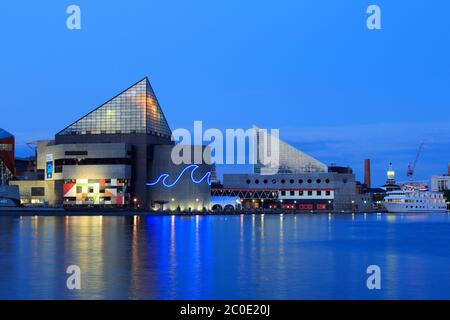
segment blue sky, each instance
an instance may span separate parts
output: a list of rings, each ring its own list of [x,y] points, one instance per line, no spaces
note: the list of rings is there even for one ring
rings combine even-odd
[[[394,162],[400,180],[405,178],[407,164],[413,160],[420,141],[427,140],[426,146],[417,168],[417,179],[429,179],[431,175],[443,173],[450,159],[450,111],[449,104],[450,64],[449,21],[450,2],[445,0],[423,1],[301,0],[245,0],[89,1],[85,0],[59,1],[30,1],[2,1],[0,5],[0,81],[1,111],[0,126],[16,135],[19,155],[30,153],[24,142],[47,138],[144,76],[149,77],[172,128],[192,128],[194,120],[202,120],[206,128],[250,128],[253,124],[265,128],[279,128],[285,140],[325,162],[352,166],[361,180],[364,157],[372,158],[374,183],[383,184],[385,168],[390,161]],[[380,5],[382,12],[382,30],[371,31],[366,28],[366,8],[371,4]],[[82,30],[69,31],[66,27],[66,8],[72,4],[80,5],[82,14]]]

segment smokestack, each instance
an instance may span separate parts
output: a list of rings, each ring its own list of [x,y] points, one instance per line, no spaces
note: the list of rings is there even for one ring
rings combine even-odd
[[[365,159],[364,164],[364,184],[365,184],[367,188],[371,188],[371,172],[370,163],[370,159]]]

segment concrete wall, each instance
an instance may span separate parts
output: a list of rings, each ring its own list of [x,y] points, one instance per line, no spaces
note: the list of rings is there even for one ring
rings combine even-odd
[[[164,202],[166,210],[175,210],[179,207],[183,210],[200,210],[204,207],[209,209],[211,205],[211,189],[205,180],[198,184],[194,183],[191,178],[191,169],[182,176],[177,184],[171,188],[166,188],[161,183],[152,187],[148,186],[149,198],[154,202]],[[169,173],[168,184],[173,183],[187,165],[175,165],[171,160],[171,154],[173,146],[154,146],[154,159],[150,168],[150,182],[156,181],[161,174]],[[211,172],[211,166],[205,163],[200,165],[194,174],[195,179],[200,180],[207,172]],[[196,150],[204,150],[202,146],[191,147],[193,151]]]
[[[19,189],[21,202],[26,205],[33,205],[32,202],[35,201],[46,202],[50,206],[55,206],[59,204],[58,194],[55,190],[55,181],[35,180],[13,180],[8,183],[12,186],[17,186]],[[32,188],[44,188],[44,196],[32,196]],[[35,205],[40,205],[36,203]]]
[[[432,191],[437,192],[441,191],[450,190],[450,176],[433,176],[432,179]]]
[[[37,170],[45,170],[46,166],[46,154],[47,154],[46,150],[48,146],[50,146],[54,144],[54,140],[39,140],[37,146],[37,157],[36,162]]]
[[[131,161],[131,152],[132,148],[130,145],[123,143],[111,143],[107,144],[94,143],[92,144],[69,144],[48,146],[45,150],[46,154],[52,154],[54,160],[61,159],[70,159],[109,158],[129,158]],[[87,179],[103,179],[114,178],[131,179],[131,165],[68,165],[63,167],[63,171],[60,173],[54,172],[51,180]],[[87,151],[88,155],[82,155],[78,156],[72,155],[64,155],[68,151]]]

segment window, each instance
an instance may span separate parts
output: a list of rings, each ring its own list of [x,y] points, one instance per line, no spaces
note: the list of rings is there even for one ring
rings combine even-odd
[[[308,184],[311,184],[313,182],[311,181],[313,180],[309,179],[307,180]]]
[[[295,191],[290,191],[290,196],[295,196]]]
[[[0,151],[12,151],[12,144],[0,144]]]
[[[31,196],[45,196],[45,188],[43,187],[32,187],[31,190]]]
[[[285,178],[284,180],[283,178],[281,181],[282,184],[285,184],[286,182]]]
[[[321,179],[317,179],[316,182],[318,184],[322,183],[321,182]]]
[[[255,184],[259,184],[260,181],[257,179],[255,180]]]
[[[76,193],[78,194],[82,193],[82,187],[81,186],[77,186],[76,189]]]
[[[312,196],[313,195],[313,191],[308,191],[308,196]]]
[[[251,180],[247,179],[246,182],[248,185],[251,183]]]
[[[300,179],[299,182],[299,184],[303,184],[303,179]]]
[[[276,178],[275,180],[274,178],[272,181],[273,184],[276,184],[277,182]]]
[[[291,179],[290,182],[290,184],[294,184],[295,180],[293,179]]]
[[[330,179],[326,179],[325,181],[328,185],[330,183]]]
[[[321,196],[322,195],[322,191],[317,191],[317,196]]]
[[[65,155],[68,156],[87,156],[88,154],[88,152],[86,151],[65,151]]]
[[[266,179],[262,182],[264,182],[264,184],[268,184],[268,180]]]
[[[317,210],[326,210],[326,205],[324,204],[317,204]]]
[[[286,191],[281,191],[281,195],[284,196],[286,196]]]
[[[55,160],[55,166],[74,165],[131,165],[131,159],[129,158],[89,158],[81,159],[70,158],[66,159],[59,159]]]
[[[330,196],[331,195],[331,191],[327,190],[326,192],[326,196]]]
[[[304,192],[303,191],[299,191],[299,196],[303,196],[304,194]]]

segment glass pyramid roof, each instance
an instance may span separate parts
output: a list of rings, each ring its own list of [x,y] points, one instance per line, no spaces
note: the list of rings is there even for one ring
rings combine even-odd
[[[133,134],[137,133],[146,134],[170,138],[172,133],[154,92],[147,77],[146,77],[107,102],[86,115],[58,133],[57,135],[124,134]]]
[[[328,168],[326,165],[307,154],[301,151],[278,138],[263,130],[256,127],[253,128],[256,130],[256,154],[258,158],[258,163],[254,167],[254,174],[271,174],[275,173],[286,174],[312,172],[327,172]],[[279,160],[278,166],[272,167],[269,165],[263,165],[263,163],[267,163],[266,156],[266,151],[270,154],[272,153],[271,149],[273,141],[278,144]]]

